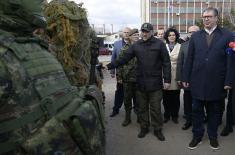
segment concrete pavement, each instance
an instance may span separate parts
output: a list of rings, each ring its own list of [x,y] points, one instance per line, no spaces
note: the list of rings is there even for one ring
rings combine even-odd
[[[189,150],[187,147],[192,137],[191,128],[185,131],[181,129],[185,120],[182,117],[183,114],[182,109],[182,103],[181,106],[179,121],[179,124],[175,124],[171,121],[164,125],[163,132],[167,140],[161,143],[153,134],[153,129],[151,128],[150,132],[145,138],[141,139],[137,138],[137,135],[139,131],[139,126],[136,122],[136,117],[134,113],[132,113],[132,123],[126,127],[122,127],[121,124],[124,119],[124,108],[122,107],[119,114],[115,117],[112,118],[108,116],[112,111],[114,96],[115,88],[116,84],[115,80],[110,77],[109,71],[104,70],[104,83],[103,90],[105,91],[106,99],[105,105],[106,131],[106,138],[107,136],[106,145],[106,154],[109,155],[235,155],[235,134],[233,133],[226,137],[218,137],[220,148],[219,150],[213,151],[210,147],[207,135],[205,134],[202,144],[194,150]],[[220,133],[224,124],[222,124],[219,129],[219,133]]]

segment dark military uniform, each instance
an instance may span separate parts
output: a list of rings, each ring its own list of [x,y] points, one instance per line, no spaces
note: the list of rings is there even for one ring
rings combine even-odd
[[[40,11],[40,0],[29,1],[25,0],[19,1],[15,1],[1,0],[0,5],[4,5],[6,9],[14,7],[10,12],[16,16],[11,16],[4,12],[6,10],[0,10],[0,97],[0,154],[17,154],[21,155],[30,154],[51,154],[86,155],[100,155],[104,154],[104,127],[102,107],[102,97],[101,93],[96,86],[82,87],[78,88],[71,86],[66,76],[62,67],[56,59],[47,50],[47,44],[41,40],[31,36],[34,27],[43,25],[41,19],[36,19],[31,23],[23,19],[19,11],[30,11],[25,13],[34,20],[33,14],[30,14],[35,6]],[[26,4],[31,4],[29,9]]]
[[[121,59],[108,65],[108,68],[118,67],[125,64],[130,60],[135,57],[137,58],[136,78],[137,86],[137,101],[139,104],[140,123],[141,129],[147,131],[150,124],[149,113],[150,109],[152,125],[156,131],[162,130],[163,122],[161,112],[161,102],[162,96],[163,78],[165,83],[170,83],[171,79],[171,66],[168,52],[167,52],[165,44],[159,40],[151,36],[152,37],[145,41],[141,39],[132,45],[130,47]]]

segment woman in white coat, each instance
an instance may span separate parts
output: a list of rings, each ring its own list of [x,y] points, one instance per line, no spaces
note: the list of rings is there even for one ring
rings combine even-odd
[[[164,115],[164,123],[167,123],[172,117],[172,121],[176,124],[178,124],[178,116],[180,105],[180,88],[177,83],[176,78],[176,69],[177,61],[181,45],[177,42],[179,42],[179,33],[176,29],[172,28],[169,28],[165,33],[164,38],[166,42],[166,46],[169,53],[170,58],[171,62],[171,84],[169,89],[163,91],[163,97]]]

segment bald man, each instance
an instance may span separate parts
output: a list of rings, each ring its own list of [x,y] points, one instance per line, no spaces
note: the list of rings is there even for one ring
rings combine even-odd
[[[111,112],[110,117],[114,117],[115,116],[119,113],[119,109],[120,109],[123,103],[124,94],[122,81],[119,79],[117,79],[116,91],[115,92],[114,104],[112,114]],[[115,42],[114,43],[114,49],[112,53],[111,62],[115,61],[117,58],[119,54],[122,47],[128,43],[129,39],[129,33],[131,29],[129,27],[125,27],[122,31],[121,35],[122,39]],[[113,70],[111,70],[111,77],[114,78],[115,76],[115,69]]]
[[[156,38],[161,39],[159,40],[164,41],[164,36],[165,30],[163,29],[158,29],[157,32]]]
[[[189,88],[184,88],[184,93],[183,97],[184,105],[184,113],[186,117],[186,122],[183,126],[182,129],[185,130],[189,129],[191,127],[192,123],[192,100],[191,93]],[[179,85],[182,85],[181,80],[182,82],[183,66],[186,60],[188,53],[189,39],[186,42],[182,43],[180,50],[178,59],[177,64],[176,79]],[[188,38],[190,38],[193,33],[199,30],[199,27],[197,26],[190,26],[188,29]]]

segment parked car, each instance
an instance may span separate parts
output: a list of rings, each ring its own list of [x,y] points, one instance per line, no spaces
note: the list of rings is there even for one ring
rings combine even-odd
[[[113,53],[107,49],[109,48],[104,47],[100,47],[99,50],[99,55],[111,55]]]
[[[110,43],[105,43],[104,46],[112,53],[113,52],[114,44]]]

